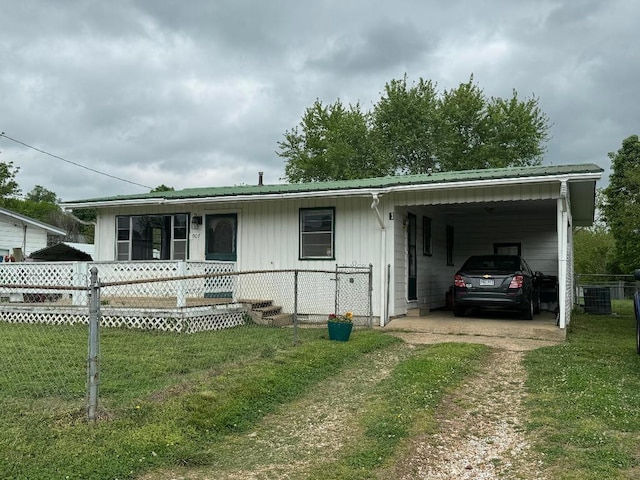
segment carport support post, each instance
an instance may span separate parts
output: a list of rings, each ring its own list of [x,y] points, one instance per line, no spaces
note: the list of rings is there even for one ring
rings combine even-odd
[[[95,422],[97,414],[99,375],[98,363],[99,361],[99,343],[100,291],[98,281],[98,270],[95,266],[90,269],[91,276],[90,279],[90,295],[89,318],[89,341],[88,366],[88,421]]]

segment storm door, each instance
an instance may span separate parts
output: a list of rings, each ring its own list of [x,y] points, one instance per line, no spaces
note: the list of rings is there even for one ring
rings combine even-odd
[[[216,215],[206,215],[206,260],[234,261],[238,260],[236,248],[237,242],[237,214],[216,214]]]
[[[417,262],[416,251],[417,229],[417,220],[414,214],[408,213],[407,240],[408,263],[407,274],[408,272],[407,283],[408,293],[407,297],[409,301],[417,300]]]

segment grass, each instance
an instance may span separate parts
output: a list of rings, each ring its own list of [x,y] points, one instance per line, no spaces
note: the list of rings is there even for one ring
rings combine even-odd
[[[301,346],[292,347],[291,330],[254,327],[187,336],[107,329],[101,337],[102,365],[102,420],[95,425],[88,425],[73,388],[61,395],[39,386],[48,384],[47,379],[31,377],[24,381],[17,377],[23,369],[12,369],[12,357],[3,357],[2,384],[9,388],[13,379],[19,382],[19,388],[5,391],[1,400],[0,479],[68,478],[77,479],[135,478],[139,473],[153,467],[206,463],[206,446],[221,440],[227,434],[244,430],[282,403],[290,401],[361,355],[397,342],[395,338],[370,331],[357,332],[348,343],[327,342],[325,329],[305,329],[300,331]],[[25,325],[1,325],[4,351],[16,358],[30,357],[31,368],[35,371],[51,369],[50,362],[42,352],[42,343],[57,345],[58,354],[64,358],[81,358],[87,352],[79,354],[66,348],[77,349],[77,342],[61,340],[82,336],[81,329],[60,327],[38,331],[45,340],[34,346],[24,341]],[[78,360],[58,368],[61,378],[74,378]]]
[[[535,350],[527,354],[525,362],[529,374],[527,386],[530,393],[528,404],[532,417],[530,428],[537,441],[537,447],[545,456],[555,479],[620,479],[639,478],[640,471],[640,358],[635,351],[635,322],[632,301],[613,301],[612,309],[616,314],[609,316],[593,316],[573,312],[567,343],[562,345]]]
[[[110,329],[101,335],[101,420],[95,425],[86,424],[84,390],[86,354],[86,327],[51,327],[0,324],[0,430],[0,479],[119,479],[136,478],[144,472],[185,466],[238,464],[238,451],[220,447],[246,438],[268,414],[284,410],[305,395],[312,395],[317,385],[359,363],[365,373],[368,355],[397,349],[397,339],[375,331],[356,331],[349,342],[328,342],[325,329],[300,329],[300,345],[293,347],[291,330],[259,327],[235,329],[191,335],[180,335]],[[627,479],[640,477],[640,357],[635,352],[635,321],[631,301],[613,301],[614,316],[595,316],[573,313],[567,343],[535,350],[525,356],[530,421],[529,431],[548,468],[550,479]],[[420,433],[434,431],[433,415],[445,394],[474,372],[487,352],[486,346],[463,344],[441,344],[413,350],[393,367],[388,376],[370,387],[362,407],[353,411],[353,429],[348,450],[334,458],[316,458],[301,478],[347,480],[375,478],[392,466],[402,445]]]
[[[489,348],[476,344],[445,343],[418,350],[415,355],[403,361],[392,371],[391,376],[381,382],[376,389],[376,399],[360,416],[358,422],[363,433],[353,444],[343,456],[336,461],[318,466],[305,478],[323,480],[354,480],[374,478],[377,470],[386,467],[391,468],[397,448],[404,441],[434,428],[433,415],[444,395],[459,384],[465,376],[472,374],[478,367]]]

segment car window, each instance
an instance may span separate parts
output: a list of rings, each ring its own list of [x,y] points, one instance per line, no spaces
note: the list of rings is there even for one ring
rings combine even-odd
[[[467,260],[462,268],[463,270],[488,271],[515,271],[520,269],[518,257],[504,256],[489,256],[485,257],[472,257]]]

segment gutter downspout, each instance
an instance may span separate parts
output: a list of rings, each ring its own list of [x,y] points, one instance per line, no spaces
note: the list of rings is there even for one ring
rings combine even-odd
[[[567,290],[567,263],[568,241],[567,235],[568,221],[568,204],[567,197],[568,189],[566,181],[562,181],[560,187],[560,197],[558,200],[558,211],[557,215],[558,235],[559,270],[558,275],[559,282],[558,289],[559,328],[564,329],[567,327],[567,304],[566,300]]]
[[[372,198],[371,209],[375,212],[380,228],[381,233],[380,238],[379,267],[378,266],[379,278],[379,289],[380,299],[379,303],[380,313],[380,326],[384,327],[387,322],[386,313],[386,277],[385,273],[386,257],[386,230],[382,216],[378,208],[380,201],[377,192],[371,192]]]

